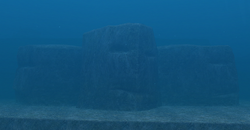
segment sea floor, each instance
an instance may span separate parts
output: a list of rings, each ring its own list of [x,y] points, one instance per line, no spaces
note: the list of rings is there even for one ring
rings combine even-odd
[[[204,107],[198,106],[166,106],[153,109],[145,111],[129,112],[123,111],[115,111],[93,110],[79,109],[75,107],[63,106],[58,107],[52,106],[28,106],[19,104],[12,101],[2,101],[0,104],[0,117],[25,118],[44,119],[48,119],[83,120],[87,120],[94,121],[92,120],[101,121],[135,121],[158,122],[188,122],[211,123],[246,123],[250,124],[250,102],[242,101],[239,106],[202,106]]]
[[[0,101],[0,119],[20,119],[43,120],[53,120],[76,121],[103,122],[142,122],[173,123],[187,123],[196,124],[194,123],[203,124],[237,124],[240,129],[239,125],[249,125],[250,129],[250,102],[245,101],[241,101],[239,106],[176,106],[165,106],[150,110],[144,111],[133,112],[115,111],[93,110],[79,109],[75,107],[61,106],[62,107],[48,106],[28,106],[19,104],[12,101]]]

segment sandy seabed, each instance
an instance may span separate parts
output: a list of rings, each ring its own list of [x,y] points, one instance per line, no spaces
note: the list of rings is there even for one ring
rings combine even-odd
[[[250,124],[250,102],[245,101],[241,101],[239,106],[165,106],[145,111],[130,112],[122,111],[111,111],[83,109],[79,109],[75,107],[63,106],[28,106],[16,103],[13,101],[5,101],[0,101],[0,118],[16,118],[39,119],[73,120],[96,121],[116,121],[149,122],[163,122],[200,123],[207,123],[238,124]]]

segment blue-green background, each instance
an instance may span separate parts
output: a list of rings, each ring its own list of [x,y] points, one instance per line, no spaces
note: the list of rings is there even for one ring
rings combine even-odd
[[[0,3],[0,99],[14,98],[13,86],[13,82],[17,65],[16,58],[18,47],[29,44],[62,44],[81,45],[81,38],[84,32],[86,32],[109,25],[116,25],[126,23],[141,23],[153,28],[157,44],[159,45],[170,44],[183,44],[218,45],[230,45],[233,49],[238,72],[241,99],[250,99],[250,0],[89,0],[13,0],[1,0]]]

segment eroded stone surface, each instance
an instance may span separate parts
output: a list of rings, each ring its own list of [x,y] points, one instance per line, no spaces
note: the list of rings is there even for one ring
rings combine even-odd
[[[238,104],[238,90],[237,73],[232,50],[229,46],[204,46],[181,45],[179,46],[171,46],[159,47],[159,84],[161,88],[162,96],[162,100],[164,105],[234,105]]]
[[[52,45],[45,45],[41,46],[37,45],[35,46],[25,46],[20,48],[18,54],[18,63],[19,67],[16,74],[15,85],[16,99],[21,102],[28,104],[58,105],[75,105],[78,97],[79,88],[82,84],[81,73],[81,66],[82,54],[81,47],[70,46]]]
[[[81,91],[81,99],[79,103],[80,107],[117,110],[140,110],[153,108],[158,105],[158,96],[157,79],[158,75],[157,70],[157,50],[152,29],[140,24],[123,24],[125,25],[109,26],[86,33],[83,36],[83,46],[84,86]]]

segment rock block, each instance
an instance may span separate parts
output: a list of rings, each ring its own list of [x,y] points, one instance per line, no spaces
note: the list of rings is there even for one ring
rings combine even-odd
[[[19,67],[25,67],[30,66],[28,67],[39,66],[58,66],[71,67],[73,68],[79,66],[80,61],[78,60],[81,60],[81,47],[76,46],[64,45],[29,45],[27,46],[23,46],[19,48],[17,58]]]
[[[235,64],[234,57],[232,50],[229,46],[201,46],[183,45],[178,46],[168,46],[158,47],[159,55],[159,84],[161,89],[162,101],[163,105],[238,105],[238,89],[237,72]]]
[[[79,87],[82,86],[81,62],[82,58],[82,51],[81,47],[72,46],[52,45],[44,45],[42,46],[38,45],[30,46],[24,46],[19,49],[18,56],[18,63],[19,67],[17,70],[15,81],[15,85],[16,99],[20,102],[28,104],[56,105],[75,105],[78,97]]]
[[[81,107],[97,109],[120,110],[143,110],[153,108],[158,105],[158,95],[157,80],[158,76],[157,67],[157,58],[158,54],[156,44],[154,40],[153,30],[146,26],[139,24],[122,24],[124,25],[113,26],[109,26],[86,33],[83,36],[83,65],[84,85],[81,90],[81,98],[78,106]]]

